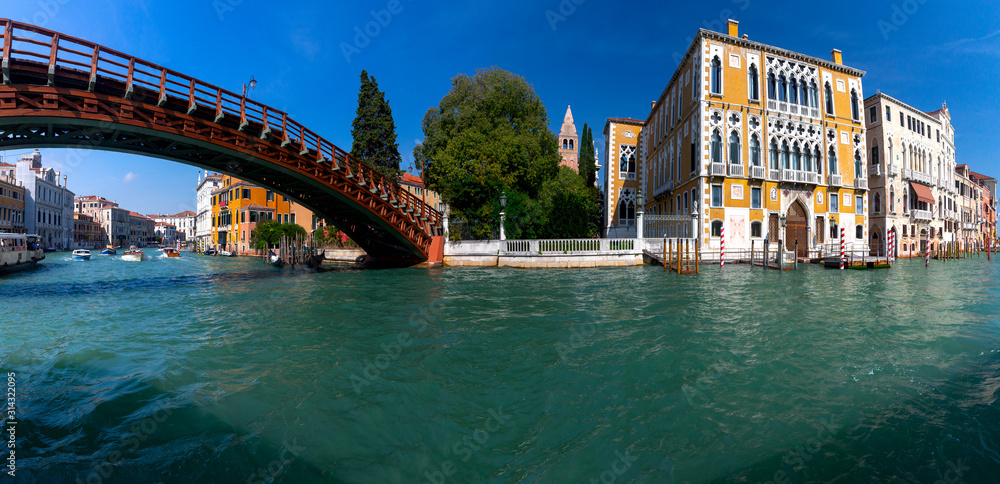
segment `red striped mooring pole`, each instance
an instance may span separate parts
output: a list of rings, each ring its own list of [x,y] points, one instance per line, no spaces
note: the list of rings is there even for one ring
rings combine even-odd
[[[721,245],[720,248],[720,269],[723,269],[725,265],[725,230],[723,226],[720,230]]]
[[[845,248],[846,244],[845,243],[846,232],[844,227],[841,227],[841,232],[840,236],[841,244],[841,251],[840,270],[844,270],[846,261]]]

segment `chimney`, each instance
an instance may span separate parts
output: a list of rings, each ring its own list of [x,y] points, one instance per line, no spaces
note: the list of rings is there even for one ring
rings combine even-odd
[[[838,49],[833,49],[831,53],[832,53],[833,62],[838,65],[843,65],[842,51]]]
[[[656,102],[656,101],[652,101],[651,104],[651,112],[654,108],[655,110]]]
[[[734,37],[738,37],[738,30],[739,22],[735,20],[729,19],[727,23],[728,31],[728,35]]]
[[[67,184],[67,179],[69,178],[65,175],[63,175],[63,188],[66,188]]]

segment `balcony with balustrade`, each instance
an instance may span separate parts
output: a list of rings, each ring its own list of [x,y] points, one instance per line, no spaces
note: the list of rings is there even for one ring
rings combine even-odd
[[[726,176],[727,172],[726,163],[710,163],[709,168],[709,176]]]
[[[730,163],[728,166],[728,172],[729,176],[734,177],[744,177],[744,168],[742,164],[736,164]]]
[[[767,171],[766,167],[762,166],[750,166],[750,179],[765,179],[767,175]]]
[[[899,172],[899,165],[895,163],[888,163],[887,166],[887,175],[890,176],[895,177],[893,176],[898,176]]]
[[[781,170],[781,177],[779,181],[791,183],[811,184],[813,185],[817,184],[817,173],[810,171],[795,170],[789,169]]]
[[[831,174],[827,176],[828,180],[828,185],[831,187],[840,187],[843,185],[842,180],[842,175],[836,174]]]
[[[866,178],[855,178],[854,188],[860,190],[868,190],[868,179]]]
[[[928,185],[933,185],[933,180],[931,176],[927,174],[915,170],[907,169],[903,169],[903,178],[907,179]]]
[[[878,164],[868,165],[868,175],[871,176],[882,176],[882,170],[881,165]]]
[[[669,180],[657,186],[654,190],[653,199],[657,198],[661,195],[673,191],[674,187],[674,180]]]
[[[925,210],[919,210],[915,209],[910,211],[912,217],[914,221],[925,221],[929,222],[933,219],[933,215],[931,211]]]

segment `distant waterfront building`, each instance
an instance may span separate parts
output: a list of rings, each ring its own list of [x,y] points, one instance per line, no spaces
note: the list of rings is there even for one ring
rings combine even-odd
[[[270,190],[230,176],[222,176],[219,188],[211,192],[211,240],[209,247],[248,255],[256,252],[251,246],[252,233],[259,222],[270,221],[297,224],[303,227],[308,235],[312,235],[310,229],[307,225],[313,218],[313,213],[298,204]]]
[[[102,235],[101,224],[90,215],[82,213],[74,213],[74,241],[72,247],[74,249],[99,249],[104,245]]]
[[[82,196],[76,198],[74,202],[75,212],[90,215],[94,221],[100,224],[101,245],[112,245],[118,247],[128,247],[131,236],[130,211],[123,209],[114,201],[97,196]]]
[[[154,222],[154,232],[155,236],[160,238],[160,244],[172,246],[178,242],[178,232],[176,228],[173,224],[162,222]]]
[[[25,188],[19,184],[14,175],[14,165],[0,163],[0,233],[24,233]]]
[[[603,133],[606,141],[605,148],[605,204],[604,208],[605,236],[611,238],[636,237],[638,191],[640,186],[642,174],[638,167],[639,154],[638,145],[643,128],[643,121],[629,118],[608,118]]]
[[[172,236],[173,243],[177,241],[184,242],[190,240],[194,240],[196,236],[196,214],[189,210],[172,215],[152,214],[147,216],[157,224],[163,223],[171,225],[175,227],[175,235]]]
[[[559,144],[559,153],[562,159],[560,165],[570,167],[574,172],[578,171],[578,162],[579,138],[572,113],[571,108],[568,106],[560,132],[558,140]]]
[[[415,196],[423,200],[428,205],[436,210],[443,213],[446,209],[445,205],[441,200],[440,195],[436,192],[427,188],[426,187],[422,178],[418,176],[408,173],[404,173],[397,181],[402,187]]]
[[[936,112],[924,113],[881,92],[865,100],[871,199],[869,210],[871,225],[869,240],[872,250],[885,254],[887,234],[895,234],[897,257],[924,256],[928,235],[935,250],[944,242],[954,242],[961,229],[959,202],[956,198],[956,155],[954,141],[954,129],[950,122],[950,114],[946,106]]]
[[[212,241],[213,225],[213,215],[212,192],[216,190],[221,186],[223,175],[215,174],[209,175],[206,170],[199,175],[199,181],[196,188],[196,202],[195,233],[194,238],[198,249],[203,250],[215,243]]]
[[[129,245],[134,245],[138,247],[144,247],[149,245],[153,242],[153,238],[155,234],[154,223],[151,219],[136,212],[129,212],[129,223],[130,227],[129,236]]]
[[[26,233],[39,235],[43,248],[54,248],[62,250],[70,248],[73,241],[73,204],[74,194],[66,188],[67,177],[52,168],[43,168],[41,153],[36,149],[33,153],[22,156],[17,163],[15,170],[17,181],[25,190],[24,226]]]
[[[985,245],[991,238],[995,243],[997,236],[996,229],[997,207],[997,200],[996,196],[998,185],[997,179],[971,171],[969,171],[969,178],[983,187],[982,201],[983,221],[980,230],[980,239]]]
[[[833,50],[829,61],[739,37],[738,22],[730,20],[725,34],[701,29],[645,120],[639,149],[646,214],[691,216],[702,251],[719,251],[724,228],[726,249],[749,249],[754,241],[759,249],[766,238],[775,243],[782,239],[787,250],[798,248],[799,256],[840,239],[840,227],[846,228],[847,241],[855,248],[867,246],[867,180],[862,78],[865,72],[844,65],[841,51]],[[683,235],[687,223],[671,227],[667,236]]]

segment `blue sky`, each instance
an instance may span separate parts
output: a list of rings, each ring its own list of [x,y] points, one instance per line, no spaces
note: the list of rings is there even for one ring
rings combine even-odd
[[[740,32],[754,40],[827,59],[832,48],[842,49],[846,64],[866,71],[865,97],[880,90],[924,111],[935,111],[946,100],[955,124],[958,161],[986,174],[1000,177],[1000,132],[995,128],[1000,109],[1000,5],[993,1],[948,2],[928,0],[822,3],[731,0],[693,2],[613,2],[601,0],[475,0],[468,2],[385,0],[342,2],[268,2],[253,0],[148,1],[130,0],[0,0],[0,15],[85,38],[237,92],[252,75],[260,82],[251,97],[284,111],[344,149],[351,149],[350,126],[355,114],[360,70],[365,69],[376,77],[393,110],[404,168],[412,164],[412,148],[422,137],[420,123],[426,111],[440,102],[455,75],[497,65],[527,78],[545,104],[553,132],[558,132],[567,105],[572,105],[578,127],[589,122],[603,147],[602,129],[608,116],[644,118],[676,68],[675,55],[685,51],[698,28],[721,30],[727,17],[741,21]],[[45,150],[47,161],[76,160],[64,169],[75,193],[103,195],[141,213],[193,210],[197,168],[159,160],[112,153]],[[0,152],[6,162],[26,151]]]

